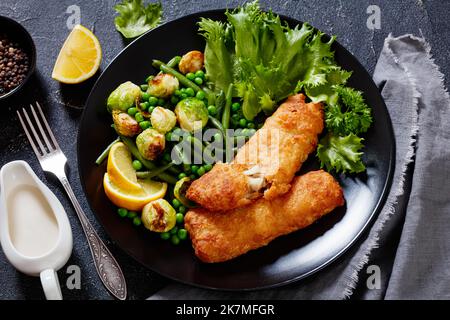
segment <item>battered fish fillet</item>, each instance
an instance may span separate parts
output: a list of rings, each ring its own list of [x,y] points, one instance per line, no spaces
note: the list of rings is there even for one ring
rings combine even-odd
[[[288,98],[265,123],[238,152],[233,162],[226,164],[217,163],[211,171],[192,183],[186,194],[189,199],[196,202],[210,211],[226,211],[247,205],[262,197],[268,200],[273,199],[287,192],[291,187],[290,183],[294,176],[308,156],[317,146],[318,136],[323,130],[324,117],[321,103],[305,103],[305,97],[302,93]]]
[[[293,180],[291,190],[286,194],[271,201],[260,199],[251,205],[226,212],[211,212],[201,208],[190,209],[185,218],[185,226],[189,233],[196,256],[204,262],[210,263],[228,261],[249,251],[266,245],[271,241],[278,237],[306,227],[337,207],[343,205],[344,201],[342,189],[332,176],[321,169],[298,177]]]

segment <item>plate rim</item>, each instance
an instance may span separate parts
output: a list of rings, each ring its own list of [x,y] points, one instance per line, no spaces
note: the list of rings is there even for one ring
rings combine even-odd
[[[396,153],[396,141],[390,115],[380,91],[379,94],[381,98],[383,112],[388,120],[387,128],[391,139],[391,145],[387,176],[381,191],[381,195],[372,212],[366,222],[359,231],[347,245],[338,252],[330,259],[311,270],[298,276],[271,284],[246,288],[225,288],[205,285],[176,278],[157,271],[140,261],[131,251],[120,246],[103,225],[101,219],[97,213],[93,208],[91,201],[87,196],[86,183],[84,178],[81,173],[81,162],[78,160],[80,152],[80,140],[82,125],[87,112],[86,104],[90,100],[93,93],[102,79],[105,72],[125,51],[137,41],[148,34],[165,26],[176,21],[206,14],[219,14],[235,8],[219,8],[217,9],[199,11],[170,20],[163,23],[155,28],[150,30],[133,40],[118,52],[102,71],[98,78],[93,85],[85,102],[85,106],[81,115],[77,135],[77,162],[78,174],[86,201],[90,210],[94,215],[96,220],[115,247],[130,257],[135,261],[145,268],[163,277],[179,283],[207,290],[231,292],[246,292],[257,291],[276,288],[298,282],[322,270],[330,265],[345,254],[357,241],[361,240],[362,234],[369,231],[368,227],[374,223],[376,218],[380,213],[385,203],[392,185],[393,177],[395,169]],[[367,75],[372,85],[379,89],[372,77],[366,69],[354,55],[336,40],[334,44],[344,50],[353,58],[355,62]],[[294,18],[286,15],[278,14],[281,19],[292,21],[299,24],[306,23]],[[317,30],[323,31],[311,25]]]

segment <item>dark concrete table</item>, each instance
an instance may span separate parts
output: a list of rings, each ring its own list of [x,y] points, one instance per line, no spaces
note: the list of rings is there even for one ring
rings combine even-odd
[[[106,67],[113,58],[127,44],[113,26],[114,0],[2,0],[0,4],[0,15],[8,16],[22,23],[31,33],[36,44],[38,54],[36,75],[24,94],[16,99],[0,104],[0,166],[10,161],[20,159],[26,160],[55,193],[65,206],[71,222],[74,236],[74,250],[68,265],[78,265],[81,269],[81,290],[70,290],[66,288],[67,273],[65,267],[58,272],[65,299],[111,299],[101,283],[94,269],[89,250],[74,211],[60,185],[56,182],[44,176],[13,111],[36,100],[42,103],[51,126],[55,132],[63,150],[69,160],[69,179],[84,209],[101,236],[109,246],[122,267],[128,282],[129,298],[134,299],[144,299],[170,281],[144,268],[113,245],[89,209],[81,189],[77,168],[76,146],[78,125],[85,100],[96,77],[81,85],[63,86],[51,79],[51,72],[59,50],[69,31],[66,24],[70,14],[66,12],[69,6],[76,5],[80,8],[82,24],[94,31],[101,43],[103,50],[102,68]],[[430,42],[433,54],[443,73],[448,76],[450,72],[448,61],[450,54],[450,21],[447,16],[450,11],[450,1],[426,0],[376,0],[347,1],[341,0],[282,0],[260,1],[265,8],[272,7],[275,12],[306,21],[327,33],[337,35],[338,41],[350,50],[369,71],[373,71],[385,37],[390,33],[397,35],[408,33],[422,35]],[[29,277],[16,272],[0,250],[0,299],[42,299],[43,295],[38,278]],[[201,1],[173,0],[163,2],[165,22],[187,14],[203,10],[233,6],[242,1],[227,1],[209,0]],[[371,30],[366,27],[368,5],[377,4],[381,10],[381,30]]]

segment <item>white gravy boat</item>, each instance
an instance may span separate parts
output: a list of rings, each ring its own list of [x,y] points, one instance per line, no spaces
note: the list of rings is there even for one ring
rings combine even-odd
[[[18,270],[28,275],[40,277],[45,295],[48,300],[62,300],[62,295],[56,271],[65,265],[71,254],[73,245],[71,228],[65,211],[61,203],[36,175],[28,164],[23,161],[13,161],[3,166],[0,172],[0,241],[5,255],[11,264]]]

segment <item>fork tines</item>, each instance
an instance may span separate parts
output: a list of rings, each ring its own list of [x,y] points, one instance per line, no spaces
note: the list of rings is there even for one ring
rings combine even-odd
[[[25,108],[16,112],[18,116],[21,124],[30,143],[37,157],[41,158],[48,154],[52,153],[58,150],[59,146],[53,134],[45,117],[41,107],[37,101],[36,104],[38,113],[35,111],[35,107],[31,104],[30,105],[31,115],[32,113],[33,117],[29,116],[29,114]]]

